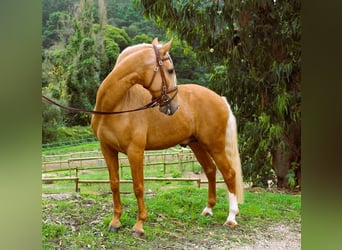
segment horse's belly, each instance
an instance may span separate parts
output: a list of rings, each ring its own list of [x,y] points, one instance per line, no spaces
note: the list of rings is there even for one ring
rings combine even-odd
[[[146,145],[146,150],[155,150],[166,149],[175,146],[179,144],[183,144],[185,145],[194,140],[188,136],[163,135],[165,136],[161,137],[148,138]]]

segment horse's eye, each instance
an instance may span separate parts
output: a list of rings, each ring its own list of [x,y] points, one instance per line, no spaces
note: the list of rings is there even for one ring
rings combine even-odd
[[[168,72],[170,74],[172,74],[174,71],[174,69],[169,69]]]

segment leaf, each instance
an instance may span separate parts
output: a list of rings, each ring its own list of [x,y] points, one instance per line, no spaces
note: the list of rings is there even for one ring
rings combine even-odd
[[[284,130],[283,129],[280,125],[276,124],[272,124],[269,131],[269,137],[272,139],[278,140],[280,139],[282,134]]]
[[[261,128],[265,131],[268,131],[270,127],[270,116],[264,113],[262,113],[259,117],[259,124]]]
[[[284,93],[277,96],[276,96],[274,104],[274,109],[277,113],[279,116],[283,117],[287,114],[288,114],[289,101],[289,97],[288,93],[284,92]]]

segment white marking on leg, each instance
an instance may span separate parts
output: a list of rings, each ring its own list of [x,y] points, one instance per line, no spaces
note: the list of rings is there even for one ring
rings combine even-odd
[[[205,216],[213,216],[213,213],[211,208],[206,207],[202,212],[202,215]]]
[[[238,214],[239,210],[238,208],[238,204],[237,200],[236,195],[233,194],[228,192],[229,208],[229,214],[225,223],[225,225],[232,225],[234,226],[238,224],[235,218],[236,214]]]

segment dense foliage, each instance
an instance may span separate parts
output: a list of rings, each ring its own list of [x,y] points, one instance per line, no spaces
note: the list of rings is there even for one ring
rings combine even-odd
[[[300,86],[301,76],[301,54],[300,39],[301,35],[300,14],[300,1],[208,1],[160,1],[142,0],[135,3],[144,9],[145,16],[153,20],[162,27],[176,34],[193,46],[196,53],[201,62],[211,65],[211,77],[209,87],[221,94],[227,96],[233,107],[238,118],[241,137],[240,140],[245,177],[256,183],[265,184],[266,180],[271,178],[274,170],[278,178],[278,186],[295,185],[300,181],[300,138],[301,116],[300,112],[301,96]]]

